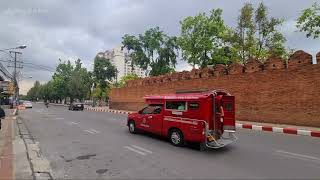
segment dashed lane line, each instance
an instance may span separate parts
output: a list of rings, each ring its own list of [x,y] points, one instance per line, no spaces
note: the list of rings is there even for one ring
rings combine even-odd
[[[130,145],[133,147],[137,149],[145,152],[148,153],[152,154],[152,151],[146,149],[139,146],[134,145]]]
[[[135,149],[129,146],[125,146],[123,147],[138,154],[145,156],[147,154],[143,152]]]
[[[83,130],[86,132],[93,134],[94,134],[96,133],[89,130]]]
[[[308,155],[300,154],[286,151],[280,150],[276,150],[276,152],[287,157],[290,157],[303,160],[307,160],[316,162],[320,163],[320,158]]]
[[[91,129],[84,130],[84,131],[89,133],[92,134],[97,134],[101,132],[94,129],[91,128]]]
[[[91,131],[96,133],[100,133],[101,132],[94,129],[90,128],[92,129],[88,129]]]
[[[69,125],[78,125],[79,123],[80,122],[76,122],[70,121],[72,122],[69,121],[64,122]]]

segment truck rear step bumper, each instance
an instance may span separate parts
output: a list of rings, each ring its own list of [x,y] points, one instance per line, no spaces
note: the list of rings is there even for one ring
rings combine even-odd
[[[235,131],[225,131],[221,137],[220,139],[211,141],[212,142],[206,142],[206,147],[211,148],[218,149],[216,148],[221,148],[225,146],[235,142],[238,138],[235,135]]]

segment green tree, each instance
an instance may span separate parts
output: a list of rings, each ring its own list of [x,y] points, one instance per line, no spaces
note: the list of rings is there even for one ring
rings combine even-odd
[[[87,70],[86,68],[82,67],[82,64],[80,59],[79,58],[76,62],[75,60],[75,67],[71,75],[70,80],[68,84],[68,88],[70,97],[70,101],[73,102],[75,98],[81,101],[85,98],[91,89],[92,82],[91,79],[90,75]]]
[[[261,2],[258,8],[257,8],[255,12],[255,16],[256,30],[258,34],[257,43],[257,47],[255,53],[255,57],[259,59],[263,59],[267,58],[271,54],[276,55],[282,57],[285,55],[286,51],[284,44],[286,40],[284,36],[279,32],[277,30],[277,26],[279,26],[283,23],[282,19],[273,18],[273,17],[269,18],[268,15],[267,7],[262,3]]]
[[[237,37],[236,46],[239,50],[239,54],[241,61],[241,62],[245,63],[247,59],[252,58],[254,53],[255,47],[255,40],[254,36],[255,32],[255,26],[253,18],[254,10],[253,6],[249,3],[245,3],[241,10],[240,9],[240,14],[238,18],[238,24],[236,29],[236,33]]]
[[[47,83],[41,85],[40,88],[40,95],[44,101],[52,101],[54,98],[54,92],[52,84],[52,81],[48,81]]]
[[[64,102],[66,103],[66,98],[71,96],[70,92],[67,85],[69,84],[74,68],[70,61],[65,61],[63,62],[60,58],[59,60],[60,63],[59,63],[54,74],[52,78],[53,83],[53,87],[55,88],[57,94],[60,98],[65,100]]]
[[[223,11],[220,9],[213,9],[208,16],[205,12],[197,15],[193,17],[189,16],[180,22],[181,26],[181,35],[178,40],[180,46],[182,51],[182,55],[185,60],[194,67],[197,65],[203,68],[208,65],[212,65],[220,63],[226,64],[230,63],[233,58],[234,52],[233,54],[231,50],[229,41],[231,40],[232,30],[224,24],[224,21],[221,16]]]
[[[41,89],[40,85],[41,86],[39,81],[36,81],[33,86],[27,93],[27,94],[26,98],[33,101],[40,99],[41,99],[40,92],[40,87]]]
[[[154,76],[167,73],[172,71],[177,63],[176,59],[178,55],[178,51],[177,38],[175,37],[171,37],[167,35],[157,27],[146,30],[144,34],[140,34],[138,37],[130,35],[124,35],[122,43],[124,48],[125,46],[130,53],[131,50],[130,56],[132,63],[132,65],[136,65],[145,70],[151,69],[150,75]]]
[[[248,59],[252,58],[256,58],[262,61],[271,55],[276,55],[280,57],[285,57],[286,53],[286,49],[284,46],[286,39],[277,29],[282,24],[283,20],[272,17],[269,17],[267,7],[261,2],[256,10],[253,7],[251,3],[245,3],[240,12],[238,19],[238,24],[236,30],[235,37],[233,43],[233,48],[238,50],[239,55],[241,63],[245,64]]]
[[[122,38],[124,40],[122,41],[123,47],[121,48],[126,48],[128,51],[129,54],[132,49],[134,51],[140,48],[141,46],[140,41],[139,43],[139,39],[132,35],[125,34]]]
[[[296,27],[302,32],[306,32],[307,33],[306,35],[308,38],[311,37],[315,39],[320,37],[320,4],[316,3],[314,3],[311,8],[304,9],[302,12],[301,16],[298,18]]]
[[[93,73],[94,83],[95,89],[98,89],[99,87],[99,92],[104,93],[106,92],[106,88],[109,88],[111,81],[117,77],[117,70],[115,66],[110,62],[110,60],[103,57],[96,56],[94,60],[94,68]],[[100,95],[99,97],[100,101],[103,96],[101,95]],[[95,94],[97,94],[95,90],[94,95]]]
[[[92,93],[92,97],[100,100],[101,101],[102,99],[106,99],[107,97],[106,89],[102,89],[99,85],[96,87],[95,87]]]
[[[124,87],[127,82],[131,80],[134,80],[139,78],[138,75],[134,74],[129,74],[125,76],[124,76],[120,79],[119,83],[114,86],[117,87]]]

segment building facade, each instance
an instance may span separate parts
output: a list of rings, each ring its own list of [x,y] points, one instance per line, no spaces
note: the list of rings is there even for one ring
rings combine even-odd
[[[110,60],[112,64],[116,67],[118,71],[116,79],[116,81],[119,81],[122,77],[127,75],[130,74],[135,74],[139,77],[143,78],[147,76],[147,72],[144,70],[135,65],[132,66],[132,62],[128,53],[127,54],[127,50],[124,48],[123,50],[120,45],[119,47],[115,48],[111,50],[107,50],[104,52],[99,52],[98,55]]]

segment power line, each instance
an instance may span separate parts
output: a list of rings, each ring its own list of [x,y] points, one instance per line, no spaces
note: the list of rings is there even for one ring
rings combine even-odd
[[[29,65],[23,65],[24,67],[29,68],[40,70],[41,70],[52,72],[56,72],[54,70],[46,69],[48,68],[37,67]]]
[[[26,62],[18,61],[16,62],[27,64],[31,64],[36,66],[40,66],[50,69],[55,69],[53,68],[48,66],[37,64],[32,63],[30,62]],[[6,52],[4,53],[7,53],[13,60],[14,58],[10,53]],[[8,60],[8,62],[14,62],[12,60]]]
[[[55,72],[55,69],[48,66],[41,65],[28,62],[24,62],[18,61],[17,62],[22,64],[22,65],[26,67],[37,66],[35,67],[34,68],[34,69],[38,69],[36,67],[37,67],[42,70],[46,70],[51,72]],[[4,60],[0,59],[1,62],[5,62],[12,63],[12,61],[10,60]]]
[[[8,71],[7,70],[2,64],[1,62],[0,65],[0,70],[4,76],[10,79],[12,79],[13,78],[12,74]]]
[[[53,68],[48,66],[36,64],[28,62],[21,62],[24,64],[28,64],[41,67],[53,70],[56,70]]]

